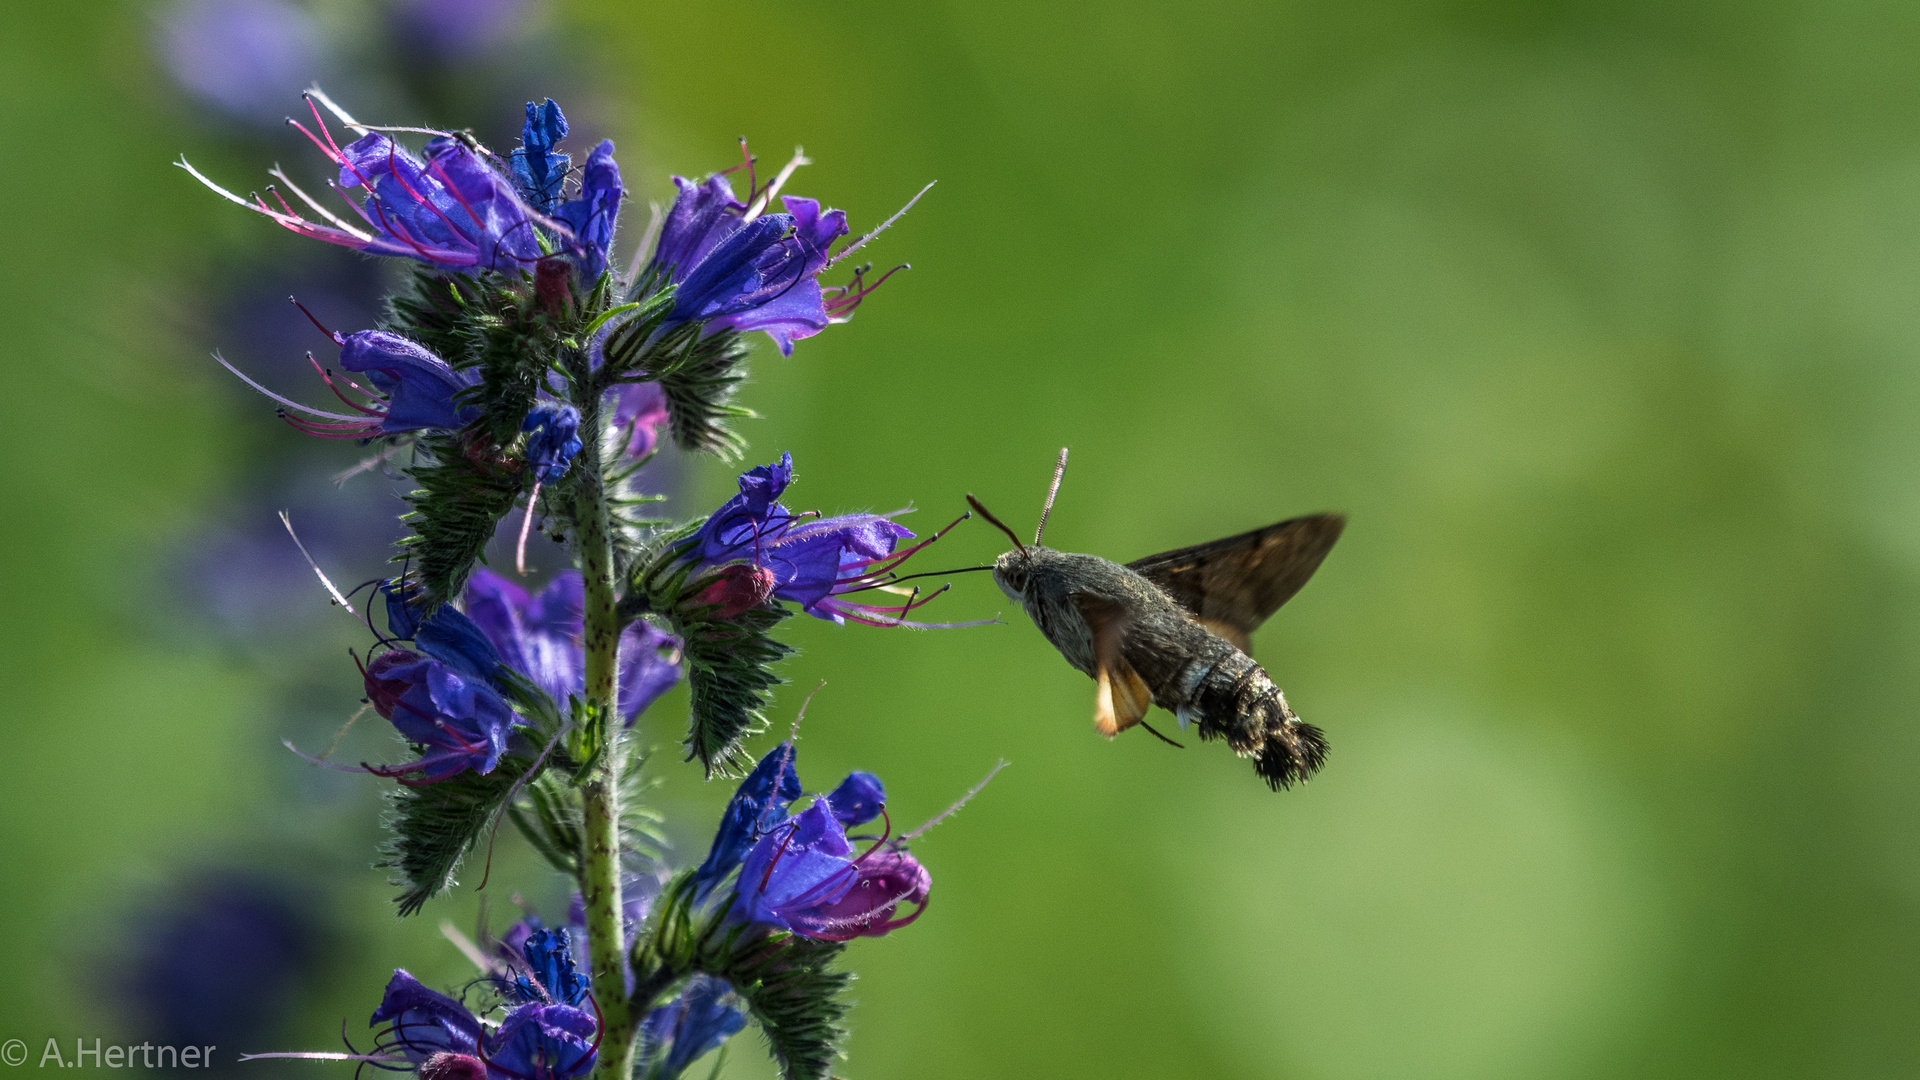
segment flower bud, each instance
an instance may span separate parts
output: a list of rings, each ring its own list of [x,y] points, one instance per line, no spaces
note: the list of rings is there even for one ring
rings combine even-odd
[[[776,580],[772,571],[766,567],[748,563],[739,563],[724,567],[718,574],[716,580],[697,594],[695,600],[695,606],[718,605],[719,609],[710,616],[717,619],[730,619],[767,602],[776,588]]]
[[[489,1080],[484,1063],[472,1055],[450,1052],[440,1052],[430,1057],[418,1067],[417,1074],[420,1080]]]

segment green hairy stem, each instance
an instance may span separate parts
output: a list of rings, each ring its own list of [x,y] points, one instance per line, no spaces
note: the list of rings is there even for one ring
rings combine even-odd
[[[580,877],[593,975],[592,989],[603,1023],[595,1080],[627,1080],[632,1071],[636,1022],[628,1003],[624,977],[626,948],[622,917],[620,780],[625,763],[618,710],[618,657],[621,625],[616,608],[610,514],[602,467],[604,422],[597,389],[589,377],[576,380],[582,449],[575,462],[578,489],[576,514],[578,554],[584,579],[586,731],[592,767],[583,784],[585,848]]]

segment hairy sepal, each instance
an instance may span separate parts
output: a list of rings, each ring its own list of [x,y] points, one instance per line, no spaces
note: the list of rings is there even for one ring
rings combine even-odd
[[[812,940],[762,925],[737,923],[727,917],[735,896],[731,888],[705,905],[697,903],[690,871],[670,881],[657,904],[652,924],[632,949],[636,1010],[646,1008],[678,981],[699,972],[726,980],[741,997],[768,1040],[769,1051],[785,1080],[826,1080],[835,1060],[843,1056],[845,1003],[843,993],[854,976],[834,966],[845,944]]]

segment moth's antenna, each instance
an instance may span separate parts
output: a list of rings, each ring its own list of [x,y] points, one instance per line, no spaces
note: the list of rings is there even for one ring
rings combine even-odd
[[[1033,542],[1038,547],[1066,468],[1068,457],[1068,448],[1063,447],[1059,455],[1054,473]]]
[[[969,504],[987,520],[1009,537],[1023,554],[1027,553],[1026,546],[1015,533],[982,505],[973,494],[969,493],[966,497]]]

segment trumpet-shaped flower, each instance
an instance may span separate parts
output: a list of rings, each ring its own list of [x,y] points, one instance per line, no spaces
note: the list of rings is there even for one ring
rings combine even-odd
[[[216,355],[216,359],[253,388],[281,404],[280,416],[302,432],[325,438],[359,439],[433,429],[458,430],[479,417],[480,407],[462,401],[463,393],[481,381],[475,370],[457,370],[419,344],[387,331],[362,331],[333,337],[340,346],[340,366],[349,372],[364,373],[373,390],[331,372],[312,361],[326,386],[355,413],[344,414],[314,408],[272,392]],[[359,396],[357,400],[340,387],[342,382]]]
[[[543,213],[550,213],[559,200],[562,186],[570,166],[570,155],[555,150],[556,144],[568,134],[569,126],[561,109],[553,99],[549,98],[542,104],[526,103],[521,147],[510,154],[511,171],[522,194],[533,207]]]
[[[650,1011],[642,1022],[643,1050],[647,1064],[646,1076],[651,1080],[672,1080],[682,1074],[690,1064],[744,1028],[747,1016],[735,1005],[732,988],[725,980],[698,974],[674,1000]]]
[[[558,702],[584,694],[584,584],[578,571],[567,571],[557,576],[537,595],[484,567],[474,570],[466,589],[467,614],[509,667],[521,672]],[[618,703],[621,715],[630,724],[648,705],[675,685],[681,677],[678,639],[643,620],[636,620],[622,633]]]
[[[578,433],[580,416],[574,406],[544,401],[536,404],[523,419],[522,430],[529,433],[525,449],[527,461],[539,483],[551,483],[567,473],[573,457],[584,447]]]
[[[797,602],[808,614],[840,623],[848,619],[875,625],[925,627],[936,625],[905,621],[905,615],[932,598],[912,595],[900,605],[873,605],[846,600],[847,594],[886,587],[895,569],[945,531],[905,550],[898,550],[899,540],[914,538],[914,533],[890,520],[890,515],[859,513],[824,518],[793,512],[778,500],[793,480],[792,456],[786,453],[779,461],[750,470],[739,477],[739,492],[710,517],[689,547],[689,557],[715,569],[715,580],[693,599],[699,605],[718,604],[724,612],[748,600],[750,589],[771,584],[767,598]],[[754,566],[756,572],[729,571],[729,564]]]
[[[559,195],[569,160],[551,146],[566,128],[556,104],[534,108],[527,127],[529,142],[514,154],[511,172],[469,137],[439,132],[416,155],[389,135],[360,125],[317,91],[307,95],[314,126],[293,123],[337,167],[338,177],[327,184],[345,205],[346,216],[309,194],[277,167],[272,172],[278,183],[267,188],[275,203],[257,194],[245,199],[214,182],[185,161],[179,163],[210,189],[296,233],[370,254],[409,258],[450,274],[530,269],[549,253],[569,254],[581,263],[585,278],[597,278],[603,267],[621,192],[609,142],[596,149],[583,182],[582,199],[555,208],[556,218],[544,212]],[[321,115],[317,103],[323,103],[361,137],[341,147]],[[302,213],[279,191],[283,185],[306,210]]]
[[[423,756],[415,762],[383,771],[393,775],[420,771],[425,781],[441,780],[470,768],[483,775],[492,771],[505,751],[510,730],[522,721],[486,680],[410,650],[392,649],[374,658],[363,670],[368,702],[409,741],[423,748]]]

